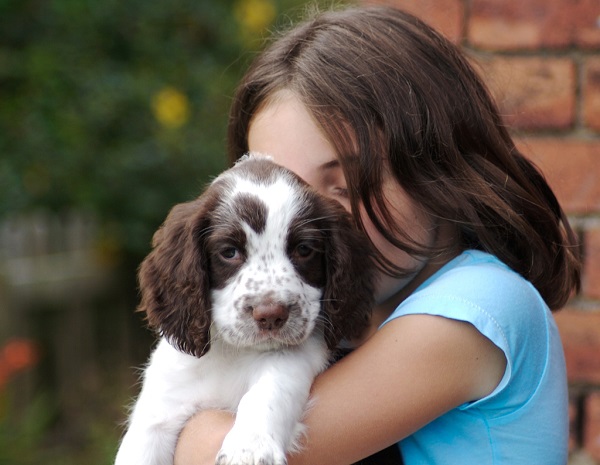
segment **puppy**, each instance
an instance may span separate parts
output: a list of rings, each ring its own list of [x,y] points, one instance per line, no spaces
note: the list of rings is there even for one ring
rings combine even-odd
[[[141,311],[145,311],[150,325],[162,336],[145,370],[141,392],[130,416],[128,427],[116,457],[116,465],[171,465],[178,436],[188,418],[203,409],[223,409],[237,413],[234,426],[226,437],[217,458],[217,465],[285,465],[287,452],[297,450],[303,429],[301,421],[314,377],[328,366],[330,353],[342,339],[357,337],[368,323],[373,302],[373,270],[370,246],[341,205],[316,193],[296,175],[264,157],[248,156],[220,176],[196,200],[175,206],[153,238],[153,249],[140,267]]]

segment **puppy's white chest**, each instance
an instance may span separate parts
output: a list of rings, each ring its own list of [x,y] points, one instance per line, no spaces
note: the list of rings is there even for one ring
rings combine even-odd
[[[195,410],[210,409],[223,409],[235,412],[243,396],[256,385],[261,385],[267,395],[294,379],[310,380],[325,368],[328,363],[324,341],[316,335],[294,350],[259,351],[245,350],[237,350],[226,344],[213,343],[211,350],[202,357],[198,358],[184,354],[174,348],[163,338],[152,356],[151,362],[146,372],[145,388],[161,390],[164,397],[174,402],[170,407],[176,409],[182,398],[191,400]]]
[[[232,363],[224,363],[223,356],[217,356],[214,349],[201,358],[197,358],[180,352],[163,339],[159,344],[153,354],[145,375],[144,389],[155,390],[159,391],[166,401],[173,404],[166,408],[178,409],[181,399],[187,399],[187,404],[194,406],[194,410],[198,410],[214,408],[235,411],[240,400],[248,388],[248,380],[243,379],[243,373],[235,372],[239,367],[235,360],[225,360]]]

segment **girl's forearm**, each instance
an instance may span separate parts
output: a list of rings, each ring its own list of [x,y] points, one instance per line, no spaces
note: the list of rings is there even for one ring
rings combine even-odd
[[[343,465],[353,463],[378,451],[405,437],[445,412],[468,401],[486,396],[497,386],[505,370],[506,363],[501,350],[468,323],[427,315],[408,315],[387,324],[357,350],[318,376],[313,386],[312,394],[315,404],[307,413],[305,421],[308,431],[302,452],[288,456],[288,465]],[[175,465],[213,465],[224,438],[233,426],[234,418],[232,413],[212,410],[200,412],[189,421],[180,436],[176,450]]]
[[[225,436],[229,432],[233,425],[234,419],[233,414],[229,412],[216,410],[208,410],[200,412],[189,420],[180,435],[175,452],[174,465],[214,465],[216,457]]]

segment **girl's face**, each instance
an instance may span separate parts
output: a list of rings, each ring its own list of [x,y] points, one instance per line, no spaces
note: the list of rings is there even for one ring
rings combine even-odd
[[[320,193],[340,202],[346,209],[350,209],[346,180],[334,149],[312,117],[302,102],[290,92],[279,93],[255,115],[249,127],[248,138],[249,150],[269,155],[279,164],[293,171]],[[435,228],[431,219],[408,197],[397,183],[391,176],[384,181],[383,189],[388,206],[396,221],[419,243],[432,245],[436,238]],[[425,263],[398,249],[384,239],[365,215],[363,220],[366,231],[373,243],[381,253],[395,264],[405,268],[415,269],[414,275],[404,279],[392,278],[380,272],[376,299],[379,303],[383,303],[398,294],[414,276],[424,267]]]

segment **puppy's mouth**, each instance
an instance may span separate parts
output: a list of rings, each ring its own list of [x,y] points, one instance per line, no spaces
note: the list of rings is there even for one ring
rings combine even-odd
[[[272,349],[297,346],[303,343],[311,332],[307,321],[293,319],[286,321],[281,327],[266,327],[260,324],[251,324],[245,325],[244,329],[237,333],[238,342],[245,346],[252,347],[259,349],[263,348]]]
[[[293,347],[302,344],[309,336],[314,325],[310,324],[309,319],[298,316],[291,316],[283,321],[257,320],[254,318],[246,318],[243,322],[239,322],[235,330],[231,331],[226,331],[224,335],[232,345],[254,348],[258,350],[274,350],[287,347]]]
[[[282,329],[265,330],[260,328],[255,331],[252,345],[260,345],[266,343],[286,347],[299,345],[305,341],[308,335],[308,330],[300,328],[296,329],[280,328]]]
[[[245,295],[235,301],[233,305],[235,316],[226,318],[217,318],[213,330],[213,336],[234,347],[261,350],[275,350],[290,347],[299,346],[307,340],[315,327],[320,305],[319,301],[306,300],[302,296],[292,295],[278,295],[273,292],[260,295]]]

